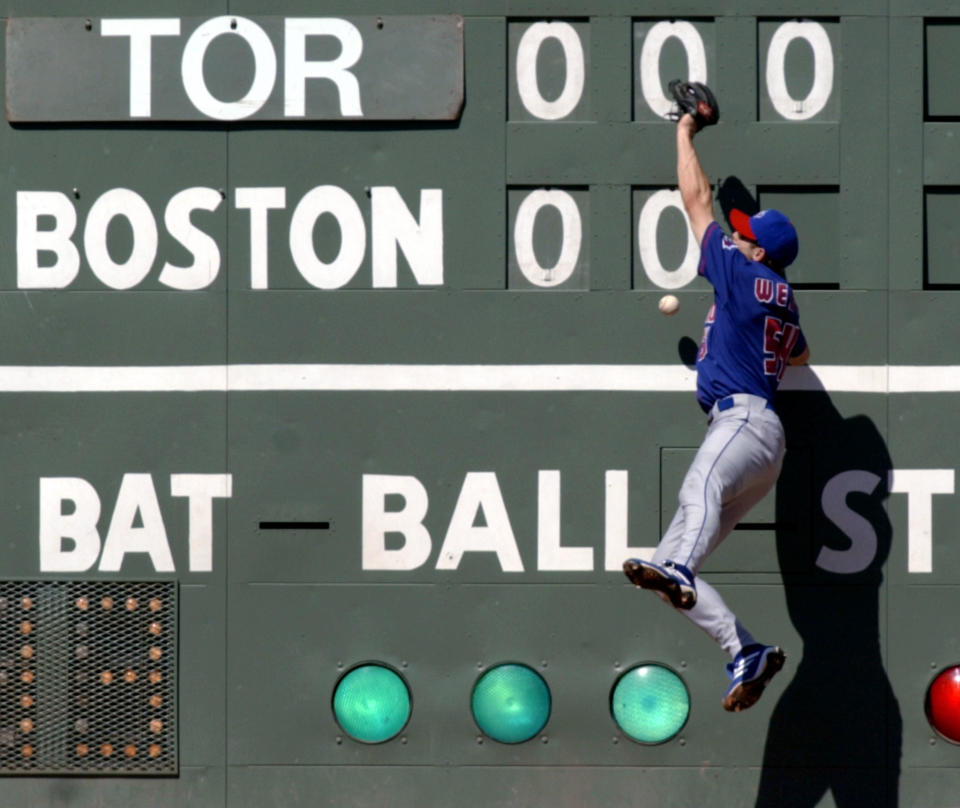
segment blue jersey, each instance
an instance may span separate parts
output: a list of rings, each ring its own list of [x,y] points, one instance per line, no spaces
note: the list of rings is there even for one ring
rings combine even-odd
[[[707,278],[714,288],[714,302],[709,311],[697,359],[697,397],[701,407],[707,412],[718,399],[732,394],[745,393],[772,400],[791,356],[799,356],[806,348],[806,341],[799,327],[799,316],[792,289],[784,278],[764,264],[749,261],[714,221],[707,227],[702,240],[699,273]]]

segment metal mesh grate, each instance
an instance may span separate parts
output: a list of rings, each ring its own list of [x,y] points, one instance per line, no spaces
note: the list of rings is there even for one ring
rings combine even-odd
[[[176,645],[177,591],[175,582],[0,581],[0,774],[176,774]]]

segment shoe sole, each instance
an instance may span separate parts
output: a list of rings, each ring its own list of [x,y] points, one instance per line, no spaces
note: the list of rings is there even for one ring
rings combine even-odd
[[[727,694],[722,701],[724,709],[731,712],[739,712],[749,708],[759,700],[765,688],[774,676],[783,668],[786,658],[785,654],[779,647],[767,655],[765,667],[760,675],[749,682],[743,682]]]
[[[642,565],[628,559],[623,565],[623,570],[627,578],[636,586],[663,594],[675,608],[682,610],[692,609],[696,603],[696,592],[684,591],[676,581],[652,567]]]

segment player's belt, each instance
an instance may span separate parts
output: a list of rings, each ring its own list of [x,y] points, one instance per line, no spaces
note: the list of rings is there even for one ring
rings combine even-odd
[[[774,411],[774,407],[769,400],[765,400],[760,397],[747,394],[735,394],[717,400],[712,407],[708,416],[708,426],[712,423],[716,414],[730,409],[739,404],[746,406],[754,405],[754,408],[763,401],[764,408]]]

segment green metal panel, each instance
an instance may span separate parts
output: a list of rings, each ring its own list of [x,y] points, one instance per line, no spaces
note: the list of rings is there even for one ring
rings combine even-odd
[[[7,778],[4,783],[5,798],[13,805],[31,806],[38,805],[90,808],[106,804],[136,804],[156,808],[170,804],[223,805],[226,801],[224,770],[196,766],[182,767],[178,779],[156,779],[134,778],[127,779],[65,778]]]
[[[801,233],[810,234],[811,238],[804,238],[802,246],[803,254],[802,260],[798,258],[796,269],[790,273],[790,282],[798,284],[840,284],[835,247],[840,241],[838,226],[840,198],[835,189],[800,188],[762,189],[758,194],[758,201],[761,207],[789,211],[791,220]]]
[[[108,0],[96,0],[82,6],[67,8],[56,0],[10,0],[2,5],[3,17],[61,17],[68,16],[88,18],[92,15],[112,15],[117,13],[116,5]],[[163,2],[141,10],[140,14],[135,15],[131,13],[126,16],[153,17],[188,15],[197,16],[206,15],[213,16],[226,13],[229,9],[229,3],[219,0],[201,0],[197,2],[190,0],[163,0]]]
[[[890,288],[898,290],[921,289],[923,284],[923,255],[924,115],[923,98],[919,93],[898,91],[892,83],[888,103],[890,114],[889,186],[891,195],[889,237],[891,255],[889,260]],[[918,17],[890,18],[890,77],[897,77],[903,88],[921,86],[924,80],[923,21]]]
[[[924,127],[924,178],[930,185],[943,184],[955,184],[960,176],[956,168],[958,127],[956,123],[926,123]]]
[[[960,251],[956,240],[952,237],[954,227],[960,213],[956,191],[948,189],[928,189],[925,198],[925,225],[927,276],[927,281],[932,284],[947,284],[960,282]]]
[[[865,121],[861,131],[855,132],[852,127],[843,127],[840,146],[843,157],[841,161],[837,236],[840,252],[837,280],[843,288],[885,288],[888,284],[888,241],[880,235],[888,228],[890,202],[886,195],[875,193],[877,172],[886,161],[887,150],[895,147],[891,140],[892,102],[897,93],[892,91],[886,74],[875,69],[876,63],[885,61],[893,49],[888,21],[882,18],[854,18],[841,19],[841,28],[845,52],[855,53],[858,57],[841,59],[841,105],[845,115]]]
[[[626,121],[632,119],[632,108],[629,100],[633,78],[632,74],[623,70],[623,65],[632,60],[633,41],[630,31],[630,17],[625,16],[599,16],[590,19],[591,37],[591,73],[595,79],[592,85],[593,95],[591,102],[596,120]]]
[[[954,22],[928,22],[925,28],[926,73],[927,79],[926,114],[932,116],[956,116],[960,110],[957,104],[957,100],[947,84],[947,77],[957,69],[958,49],[960,45],[960,26]]]

